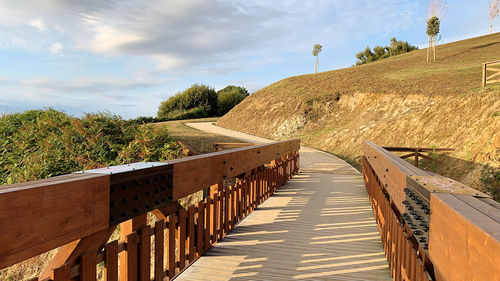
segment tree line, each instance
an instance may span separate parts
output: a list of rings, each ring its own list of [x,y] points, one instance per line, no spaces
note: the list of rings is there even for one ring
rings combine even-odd
[[[215,89],[209,86],[200,84],[193,84],[192,86],[162,102],[159,107],[157,115],[157,119],[164,120],[173,120],[199,118],[218,116],[222,116],[231,110],[236,105],[245,99],[249,94],[247,90],[243,87],[230,85],[216,92]]]

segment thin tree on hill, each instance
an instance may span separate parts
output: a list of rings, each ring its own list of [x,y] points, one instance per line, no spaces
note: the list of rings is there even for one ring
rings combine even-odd
[[[498,18],[498,16],[500,12],[499,4],[499,0],[491,0],[490,5],[489,3],[489,8],[490,26],[490,33],[491,35],[494,31],[494,21],[497,16]]]
[[[313,48],[312,54],[316,57],[315,69],[315,73],[319,72],[318,71],[318,60],[319,54],[322,50],[322,46],[318,43],[314,45]]]
[[[431,62],[436,60],[436,50],[435,41],[436,37],[439,33],[440,29],[440,18],[441,14],[445,7],[445,4],[439,0],[430,0],[428,4],[427,27],[426,32],[428,36],[427,62]]]

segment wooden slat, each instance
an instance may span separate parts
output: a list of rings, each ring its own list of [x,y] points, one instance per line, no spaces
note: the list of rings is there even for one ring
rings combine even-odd
[[[53,270],[52,275],[52,280],[55,281],[70,281],[71,279],[71,275],[70,277],[71,272],[71,268],[70,264],[65,264]]]
[[[170,215],[168,218],[168,242],[167,253],[168,275],[171,279],[175,274],[176,262],[175,257],[177,256],[175,255],[176,249],[176,237],[175,233],[176,227],[175,225],[176,217],[175,215]]]
[[[0,269],[4,268],[32,257],[100,231],[107,229],[109,221],[109,177],[101,175],[72,174],[66,176],[54,177],[49,180],[45,180],[12,185],[8,185],[0,189],[0,220],[2,225],[8,225],[13,231],[0,231]]]
[[[121,265],[123,269],[126,269],[126,281],[137,281],[138,273],[138,263],[137,259],[138,255],[138,251],[137,247],[138,239],[137,234],[134,232],[126,236],[126,263]]]
[[[164,273],[164,238],[165,234],[164,233],[165,225],[164,220],[159,220],[155,222],[154,237],[155,252],[154,255],[154,281],[163,281]]]
[[[225,196],[224,203],[224,226],[223,237],[225,237],[229,231],[230,217],[230,205],[231,207],[230,200],[230,191],[231,193],[230,187],[226,187],[224,190],[224,198]]]
[[[119,253],[120,267],[127,270],[120,270],[120,281],[133,281],[137,280],[138,276],[137,260],[138,256],[137,241],[138,243],[137,232],[138,230],[147,225],[147,213],[138,216],[132,219],[127,221],[120,224],[120,241],[127,243],[127,248],[128,250],[128,239],[135,239],[135,244],[130,246],[133,252],[129,251],[124,251]],[[130,273],[129,270],[132,266],[134,272]],[[128,264],[131,262],[135,263],[132,265]],[[129,279],[132,275],[134,279]]]
[[[212,228],[213,226],[212,233],[212,243],[216,243],[218,239],[218,233],[219,215],[220,211],[219,204],[219,196],[218,192],[214,194],[213,203],[212,208],[213,206],[213,219]]]
[[[118,242],[119,241],[115,240],[106,245],[105,247],[104,256],[105,254],[104,263],[104,280],[107,281],[118,281]]]
[[[204,216],[205,208],[204,210],[205,205],[205,201],[201,201],[198,203],[197,214],[197,218],[196,239],[196,254],[195,258],[197,258],[203,254],[204,252],[203,247],[204,247],[203,243],[204,239]]]
[[[211,234],[213,230],[213,214],[212,201],[213,201],[212,197],[209,197],[205,199],[205,227],[204,231],[205,235],[204,244],[204,252],[208,250],[210,248],[211,244]]]
[[[151,227],[148,225],[140,230],[140,234],[139,257],[139,281],[150,281],[151,279],[150,275],[151,265]]]
[[[194,242],[195,229],[195,225],[194,221],[195,217],[195,207],[196,206],[192,205],[188,207],[188,225],[187,223],[188,231],[188,238],[187,236],[188,242],[188,253],[189,255],[188,258],[190,264],[193,261],[195,257],[194,250],[195,240]]]
[[[276,155],[282,156],[300,150],[300,140],[290,140],[263,145],[259,145],[231,150],[200,155],[167,161],[174,165],[174,192],[173,199],[176,200],[191,194],[211,185],[221,182],[225,179],[233,178],[256,167],[266,164],[277,157]]]
[[[186,257],[186,211],[187,210],[183,209],[179,212],[179,218],[178,216],[179,221],[178,226],[178,233],[179,253],[179,269],[181,270],[185,267]]]
[[[95,252],[91,252],[86,254],[81,257],[80,268],[80,280],[83,281],[95,281],[97,276],[96,263],[96,257],[97,253]]]

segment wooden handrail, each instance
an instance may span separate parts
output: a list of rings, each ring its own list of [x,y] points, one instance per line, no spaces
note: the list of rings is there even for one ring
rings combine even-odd
[[[385,248],[395,280],[493,280],[500,275],[500,205],[484,194],[456,181],[421,170],[370,141],[364,141],[363,174]]]
[[[415,165],[417,168],[419,165],[419,157],[421,157],[428,160],[432,160],[432,158],[428,156],[421,153],[422,152],[448,152],[456,150],[452,148],[433,148],[411,147],[383,147],[385,150],[393,152],[412,152],[412,153],[401,156],[399,156],[403,159],[411,157],[414,157]]]
[[[483,63],[482,68],[482,87],[484,87],[488,84],[495,83],[500,83],[500,65],[500,61],[490,61],[492,62]],[[491,71],[495,72],[495,73],[489,76],[487,76],[487,71]],[[493,67],[491,66],[498,66],[499,68],[490,68],[488,67]],[[494,80],[492,79],[495,78],[499,77],[498,79]]]
[[[82,255],[90,249],[97,250],[108,240],[116,225],[127,223],[126,227],[122,225],[121,232],[140,235],[140,231],[145,224],[145,213],[151,211],[158,216],[163,216],[168,225],[168,218],[171,214],[183,216],[183,208],[178,208],[175,202],[179,199],[214,185],[218,185],[219,194],[226,192],[222,184],[223,180],[240,177],[238,184],[260,181],[260,185],[239,187],[240,191],[249,188],[261,188],[252,204],[258,204],[268,195],[298,171],[298,151],[300,147],[299,139],[261,145],[257,145],[162,162],[136,163],[85,171],[32,182],[1,186],[0,191],[0,259],[0,269],[4,268],[63,245],[52,266],[61,266],[71,261],[70,268]],[[41,279],[50,277],[53,268],[49,268]],[[230,199],[223,200],[237,200],[233,195],[226,194]],[[265,178],[267,182],[266,190],[262,189]],[[189,212],[186,219],[195,219]],[[144,223],[136,223],[144,219]]]

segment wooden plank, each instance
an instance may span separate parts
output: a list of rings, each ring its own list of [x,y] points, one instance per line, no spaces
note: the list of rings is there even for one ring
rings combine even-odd
[[[212,197],[209,197],[205,199],[205,227],[204,231],[205,235],[204,244],[204,252],[208,250],[211,246],[211,234],[213,230],[213,216],[212,201],[213,201]]]
[[[187,236],[188,242],[188,259],[189,263],[193,262],[195,257],[195,252],[194,247],[195,243],[194,239],[195,231],[195,207],[196,206],[192,205],[188,207],[188,222],[187,226],[188,230],[188,238]]]
[[[118,242],[119,241],[115,240],[106,245],[105,247],[104,256],[104,280],[107,281],[118,281]]]
[[[65,264],[53,270],[52,276],[52,280],[55,281],[70,281],[71,279],[71,268],[70,264]],[[39,279],[42,280],[44,279]]]
[[[165,225],[164,220],[159,220],[155,222],[154,237],[155,250],[154,257],[154,281],[163,281],[164,273],[164,233]]]
[[[138,261],[137,263],[138,251],[137,247],[138,239],[137,235],[134,231],[126,236],[126,254],[127,252],[125,263],[121,263],[120,266],[123,266],[125,272],[126,280],[129,281],[137,281],[138,273]]]
[[[186,260],[186,211],[187,210],[183,209],[179,211],[179,215],[178,232],[179,254],[179,268],[180,270],[184,269]]]
[[[80,268],[80,280],[83,281],[95,281],[97,276],[96,263],[96,259],[97,253],[95,252],[92,252],[85,254],[81,257]]]
[[[197,233],[196,238],[197,236],[196,243],[196,254],[195,258],[197,258],[201,256],[204,252],[204,247],[203,243],[205,239],[204,238],[204,222],[205,202],[207,201],[201,201],[198,203],[197,218],[197,227],[196,229]]]
[[[200,190],[207,186],[222,182],[225,179],[233,178],[256,167],[266,164],[278,156],[282,156],[300,150],[300,140],[290,140],[263,145],[259,145],[231,150],[205,154],[168,161],[174,165],[174,191],[173,199],[176,200],[191,194]]]
[[[144,214],[127,221],[120,224],[120,241],[127,243],[127,250],[128,248],[128,239],[135,239],[135,244],[131,246],[132,251],[124,251],[119,254],[120,268],[123,268],[125,270],[120,270],[120,281],[136,281],[138,277],[138,271],[137,264],[138,253],[137,244],[138,240],[136,232],[141,228],[147,225],[147,214]],[[131,274],[129,271],[133,266],[133,271]],[[135,264],[130,265],[129,262],[133,262]],[[134,279],[129,279],[132,275]],[[133,235],[129,237],[132,233]]]
[[[224,226],[223,237],[225,237],[229,231],[230,217],[230,208],[231,204],[230,197],[230,191],[231,193],[230,187],[226,187],[224,190],[224,198],[225,196],[224,203]]]
[[[214,194],[213,203],[213,211],[212,236],[212,240],[211,238],[212,243],[216,243],[218,239],[218,232],[219,214],[220,210],[219,205],[219,196],[218,192]]]
[[[0,189],[0,220],[2,225],[7,225],[15,231],[0,231],[0,269],[9,266],[76,240],[108,228],[109,218],[109,177],[102,175],[73,174],[44,180],[6,186]]]
[[[500,224],[487,215],[458,199],[455,195],[442,193],[431,193],[431,209],[429,255],[433,263],[437,276],[445,277],[441,280],[494,280],[500,276]]]
[[[168,255],[167,258],[168,270],[168,274],[169,278],[170,278],[174,277],[175,273],[176,265],[175,255],[176,249],[176,237],[175,233],[176,227],[176,215],[170,215],[168,218],[168,244],[167,251]]]
[[[150,273],[151,267],[151,228],[149,225],[140,229],[140,234],[139,257],[139,281],[150,281],[151,279]]]

